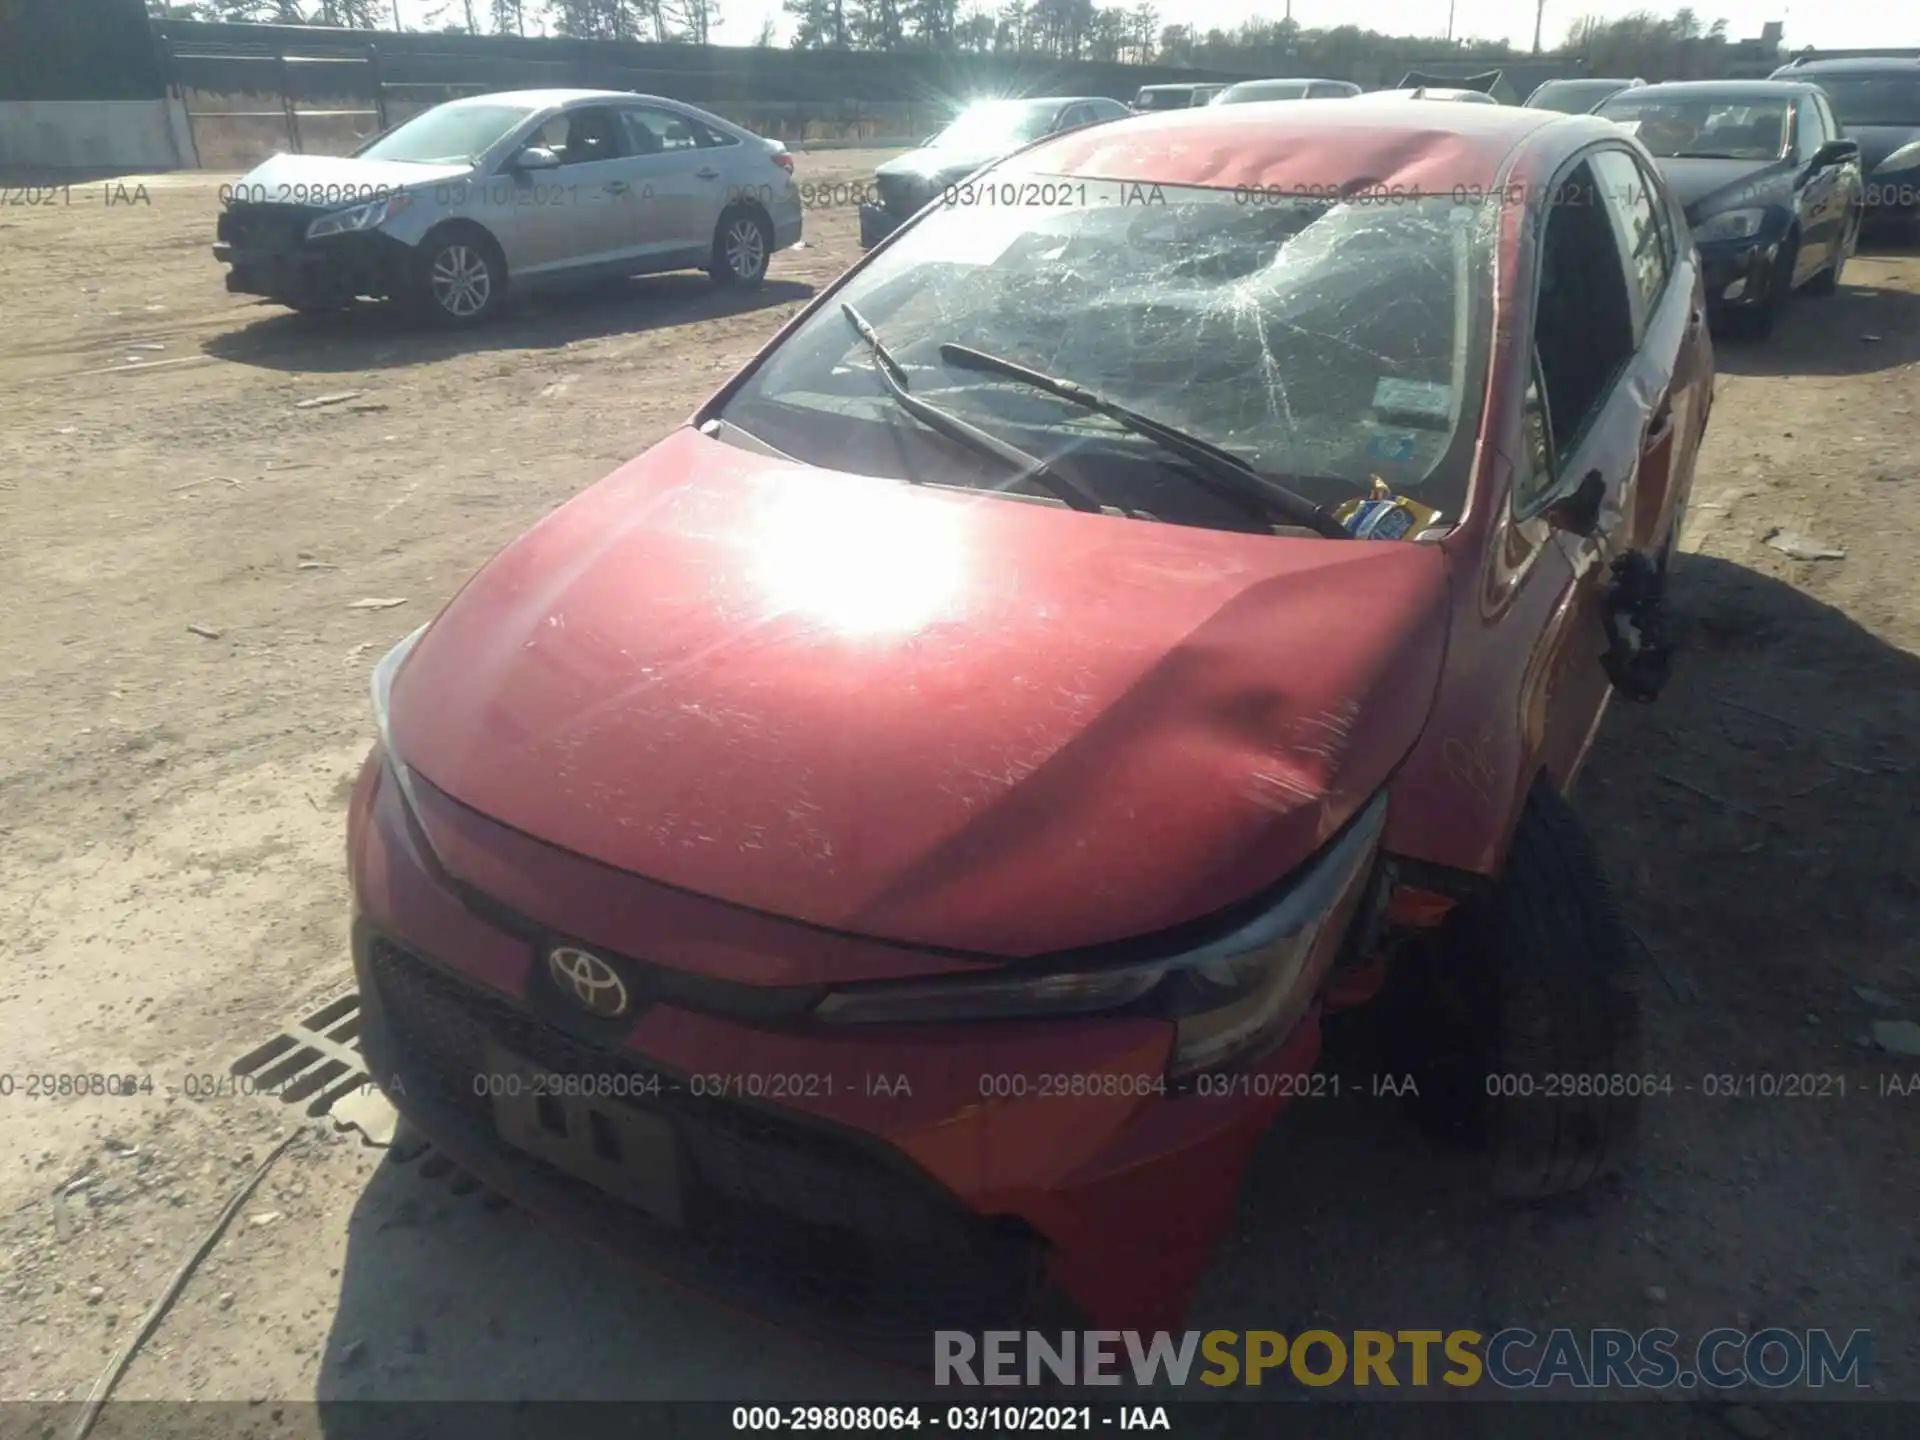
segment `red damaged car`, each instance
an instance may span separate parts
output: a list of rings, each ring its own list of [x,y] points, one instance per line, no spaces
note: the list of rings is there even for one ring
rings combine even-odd
[[[1665,578],[1712,396],[1698,257],[1648,155],[1608,121],[1536,110],[1360,100],[1339,105],[1180,111],[1039,141],[947,195],[830,286],[683,427],[511,543],[375,672],[379,738],[353,797],[349,841],[365,1054],[405,1117],[481,1180],[599,1241],[764,1313],[870,1340],[1064,1313],[1107,1328],[1177,1327],[1255,1144],[1318,1061],[1325,1015],[1381,995],[1418,1018],[1405,1069],[1444,1097],[1509,1194],[1553,1194],[1600,1174],[1630,1129],[1639,1020],[1627,939],[1565,796],[1614,691],[1650,700],[1666,679]]]

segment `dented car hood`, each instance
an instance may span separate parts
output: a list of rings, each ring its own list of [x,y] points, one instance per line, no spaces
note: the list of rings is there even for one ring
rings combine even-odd
[[[795,465],[684,429],[551,515],[487,565],[429,629],[394,684],[391,734],[405,763],[467,806],[558,847],[677,887],[821,926],[920,945],[1017,956],[1139,935],[1197,918],[1272,884],[1313,853],[1384,780],[1420,732],[1437,683],[1446,626],[1444,559],[1438,546],[1283,538],[1150,523]]]

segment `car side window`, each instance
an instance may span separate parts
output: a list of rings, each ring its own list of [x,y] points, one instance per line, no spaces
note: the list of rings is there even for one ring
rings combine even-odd
[[[1833,111],[1825,94],[1816,94],[1813,98],[1823,122],[1829,140],[1840,138],[1844,135],[1844,130]]]
[[[694,123],[687,117],[652,107],[627,107],[621,113],[634,154],[645,155],[690,151],[701,147]]]
[[[733,146],[741,143],[737,137],[720,130],[691,117],[682,117],[693,134],[698,147],[704,149]]]
[[[544,145],[555,152],[563,166],[573,166],[618,158],[627,153],[617,113],[606,107],[592,106],[566,112],[547,122],[532,143]]]
[[[1547,208],[1538,251],[1538,271],[1533,322],[1533,349],[1538,367],[1529,383],[1528,424],[1537,434],[1538,461],[1528,473],[1516,473],[1512,494],[1515,509],[1530,515],[1547,496],[1557,478],[1559,461],[1576,449],[1636,351],[1633,316],[1639,294],[1629,284],[1614,218],[1591,160],[1581,160],[1556,182]]]
[[[1059,131],[1071,130],[1087,123],[1090,118],[1087,109],[1084,105],[1074,105],[1066,109],[1057,120],[1055,129]]]
[[[1638,162],[1627,151],[1607,149],[1596,153],[1592,160],[1627,268],[1627,280],[1637,299],[1635,331],[1636,342],[1643,334],[1674,267],[1674,250],[1660,194]]]
[[[1809,162],[1824,142],[1820,118],[1810,97],[1803,97],[1796,105],[1796,159],[1802,163]]]

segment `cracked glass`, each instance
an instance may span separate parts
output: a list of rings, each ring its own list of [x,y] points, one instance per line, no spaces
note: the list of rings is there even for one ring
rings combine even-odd
[[[1480,407],[1498,206],[1401,193],[1346,201],[997,172],[950,193],[788,338],[723,408],[722,419],[805,464],[918,481],[980,487],[1008,485],[1006,468],[940,436],[905,412],[875,374],[873,357],[840,308],[853,305],[901,365],[912,393],[1070,473],[1106,505],[1171,523],[1268,530],[1274,519],[1198,483],[1183,461],[1115,424],[1012,379],[955,367],[939,354],[942,344],[964,345],[1077,384],[1213,444],[1325,506],[1368,493],[1374,477],[1452,520],[1464,509]]]

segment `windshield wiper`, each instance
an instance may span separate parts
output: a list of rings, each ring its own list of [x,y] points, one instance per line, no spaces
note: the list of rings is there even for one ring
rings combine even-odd
[[[942,344],[939,355],[955,367],[995,373],[1053,395],[1077,407],[1106,416],[1128,430],[1150,440],[1196,467],[1203,475],[1239,496],[1252,498],[1282,516],[1327,538],[1352,539],[1352,535],[1328,509],[1256,471],[1247,461],[1217,445],[1128,408],[1070,380],[1051,376],[1000,357],[959,344]]]
[[[876,373],[893,398],[911,415],[934,430],[1019,470],[1022,478],[1037,480],[1072,508],[1088,513],[1103,513],[1103,506],[1090,491],[1039,458],[910,393],[906,372],[869,323],[852,305],[843,302],[840,308],[854,330],[869,347],[876,362]]]

